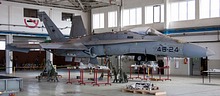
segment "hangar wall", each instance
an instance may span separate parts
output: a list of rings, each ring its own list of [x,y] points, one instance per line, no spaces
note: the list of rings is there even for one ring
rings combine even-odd
[[[23,16],[24,12],[24,8],[37,9],[40,11],[45,11],[51,18],[58,27],[59,28],[63,28],[62,33],[66,35],[69,35],[71,24],[71,22],[69,21],[62,21],[62,17],[61,16],[62,12],[69,13],[71,13],[75,15],[81,15],[86,29],[89,31],[90,31],[90,21],[88,13],[76,10],[65,9],[50,7],[34,5],[18,3],[6,1],[1,1],[0,8],[1,9],[0,12],[1,13],[0,18],[4,18],[5,19],[0,19],[0,30],[3,31],[14,31],[24,33],[36,33],[47,34],[46,29],[44,28],[29,28],[24,26],[26,26],[24,22],[25,22],[24,19],[31,19],[39,21],[39,19],[37,18],[31,18],[25,17]],[[42,27],[43,23],[41,22],[39,22],[38,27]],[[33,26],[34,25],[27,22],[28,24]],[[7,26],[10,25],[12,26]],[[69,28],[64,28],[67,27]]]
[[[195,42],[194,44],[204,47],[206,47],[211,50],[215,52],[215,55],[209,57],[209,59],[214,60],[220,60],[220,52],[219,47],[220,49],[220,43],[218,39],[218,35],[205,35],[205,33],[204,31],[204,35],[194,36],[188,36],[174,37],[174,38],[182,40],[188,42]]]
[[[192,36],[176,37],[178,38],[188,42],[191,41],[189,42],[197,41],[201,41],[197,43],[193,43],[198,45],[201,46],[206,47],[211,50],[214,51],[215,55],[209,57],[208,60],[208,69],[219,68],[220,68],[220,63],[219,65],[220,59],[220,52],[219,47],[220,49],[220,43],[218,39],[219,39],[219,35],[202,35],[198,36]],[[211,41],[209,42],[204,42],[206,41]]]
[[[167,62],[167,58],[164,58],[164,61],[166,65],[168,61],[168,65],[170,66],[170,70],[169,70],[171,75],[189,75],[189,63],[185,64],[184,62],[184,58],[169,58]],[[165,74],[167,74],[166,71],[167,71],[166,69]]]
[[[169,23],[168,29],[183,28],[196,27],[213,26],[220,25],[220,22],[218,22],[220,19],[219,17],[211,18],[206,18],[200,19],[199,14],[200,14],[199,11],[200,10],[199,7],[200,6],[199,4],[200,0],[195,0],[195,19],[189,20],[171,21]],[[122,30],[138,26],[149,26],[154,28],[158,30],[162,30],[166,28],[164,26],[164,22],[158,23],[145,24],[145,6],[163,5],[164,5],[164,1],[167,1],[165,0],[137,0],[139,1],[133,0],[121,0],[123,1],[122,5],[122,10],[125,9],[141,7],[142,9],[142,24],[138,25],[126,26],[122,28]],[[93,9],[92,12],[92,14],[99,13],[104,13],[104,17],[105,21],[104,24],[104,28],[96,29],[94,29],[96,33],[97,32],[104,32],[111,31],[111,29],[119,29],[114,27],[108,28],[108,12],[113,11],[118,11],[119,8],[115,7],[117,6],[115,5],[107,7]],[[185,1],[187,0],[168,0],[170,4],[172,2],[178,2]],[[173,13],[170,13],[169,4],[168,5],[168,16]]]

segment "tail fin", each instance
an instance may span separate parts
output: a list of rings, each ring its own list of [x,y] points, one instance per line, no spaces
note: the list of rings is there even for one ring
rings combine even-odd
[[[86,31],[82,20],[81,16],[74,16],[72,21],[72,25],[70,33],[70,38],[75,38],[81,36],[86,35]]]
[[[39,12],[38,15],[40,20],[43,21],[44,24],[50,37],[53,42],[62,42],[67,41],[67,37],[66,39],[63,34],[61,32],[49,17],[45,12]]]

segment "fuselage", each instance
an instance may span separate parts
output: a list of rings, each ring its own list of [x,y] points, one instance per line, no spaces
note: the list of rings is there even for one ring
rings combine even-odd
[[[158,55],[174,57],[205,57],[212,53],[208,53],[206,52],[210,52],[205,48],[199,46],[184,42],[181,42],[175,39],[174,39],[162,34],[155,30],[151,29],[150,33],[146,31],[137,32],[131,31],[111,32],[96,34],[81,37],[77,38],[71,39],[67,42],[70,44],[81,43],[89,49],[85,50],[76,50],[60,51],[56,51],[54,52],[60,55],[65,56],[87,57],[107,56],[116,55],[120,55],[133,54],[131,55],[140,54],[149,54],[157,56]]]
[[[160,55],[174,57],[204,57],[209,56],[214,54],[207,49],[193,44],[183,42],[179,42],[179,40],[174,39],[162,34],[156,30],[148,27],[139,27],[124,31],[116,32],[109,32],[103,33],[84,36],[85,30],[81,18],[73,17],[73,20],[69,39],[65,38],[65,37],[45,12],[40,12],[38,13],[40,21],[43,21],[49,35],[51,39],[52,43],[45,44],[41,43],[40,46],[47,50],[52,50],[55,54],[63,56],[69,61],[74,57],[85,57],[90,58],[90,61],[96,61],[93,59],[100,56],[121,55],[134,55],[138,54],[145,55],[148,59],[148,56],[154,56]]]

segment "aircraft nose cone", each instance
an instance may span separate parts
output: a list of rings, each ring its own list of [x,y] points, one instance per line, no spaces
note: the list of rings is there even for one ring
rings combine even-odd
[[[207,48],[206,55],[207,56],[211,56],[215,54],[212,50],[208,50]]]
[[[184,43],[183,52],[184,56],[189,57],[197,58],[196,57],[198,58],[199,57],[204,57],[214,55],[214,52],[211,51],[203,47],[192,44],[186,43],[185,45]]]

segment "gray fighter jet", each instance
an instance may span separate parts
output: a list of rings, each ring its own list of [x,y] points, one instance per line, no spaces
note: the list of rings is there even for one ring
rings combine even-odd
[[[139,61],[143,61],[146,59],[149,61],[155,61],[156,56],[182,57],[204,57],[213,55],[214,53],[206,48],[201,47],[196,45],[184,42],[180,42],[180,41],[169,37],[161,33],[154,29],[147,27],[135,28],[128,30],[117,32],[109,32],[89,35],[85,34],[87,33],[84,27],[81,17],[77,16],[73,17],[71,30],[69,38],[66,38],[48,16],[45,12],[39,12],[39,18],[44,24],[51,39],[52,43],[40,43],[40,47],[46,50],[49,50],[55,54],[61,56],[65,56],[65,61],[72,61],[72,57],[85,58],[90,58],[90,63],[97,63],[97,57],[105,56],[120,55],[133,55],[135,60]],[[12,45],[11,47],[16,47]]]

